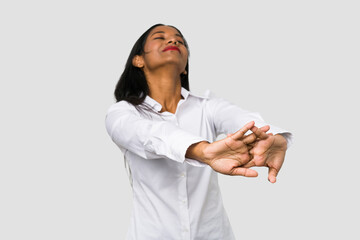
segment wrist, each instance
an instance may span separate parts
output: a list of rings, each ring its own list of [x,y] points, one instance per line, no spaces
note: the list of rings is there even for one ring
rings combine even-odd
[[[206,148],[210,143],[206,141],[200,141],[202,142],[195,143],[190,146],[187,151],[185,156],[188,158],[194,159],[204,163],[209,164],[209,160],[208,160],[206,152]]]
[[[279,148],[286,150],[287,148],[287,141],[285,137],[280,134],[276,134],[275,137],[275,145]]]

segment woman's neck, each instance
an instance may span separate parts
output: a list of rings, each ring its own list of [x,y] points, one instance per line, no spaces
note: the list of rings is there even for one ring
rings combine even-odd
[[[180,75],[174,75],[172,70],[168,72],[171,74],[166,74],[166,72],[162,72],[162,74],[146,74],[146,77],[149,88],[149,96],[155,100],[163,106],[160,112],[168,112],[175,113],[177,108],[178,103],[181,98],[181,82]]]

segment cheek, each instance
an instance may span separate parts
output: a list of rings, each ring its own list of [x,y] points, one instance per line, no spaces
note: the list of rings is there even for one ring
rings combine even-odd
[[[184,56],[187,60],[189,54],[188,53],[187,49],[185,48]]]
[[[144,46],[144,51],[147,52],[151,52],[155,50],[152,50],[156,47],[156,43],[149,42],[148,44],[147,42]]]
[[[188,59],[188,53],[186,52],[187,53],[183,55],[183,58],[186,63]]]

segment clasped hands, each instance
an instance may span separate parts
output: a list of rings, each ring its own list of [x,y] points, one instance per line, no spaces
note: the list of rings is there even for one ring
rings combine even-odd
[[[186,156],[192,158],[196,159],[207,164],[217,172],[228,175],[239,175],[247,177],[257,177],[258,173],[250,167],[259,166],[257,167],[264,166],[269,168],[268,179],[271,183],[276,183],[276,177],[284,161],[287,145],[286,139],[280,135],[275,135],[266,132],[271,128],[268,125],[260,128],[256,127],[254,121],[248,123],[238,131],[232,134],[228,134],[226,138],[210,143],[206,142],[202,142],[192,145],[188,150]],[[250,130],[253,132],[248,135],[244,134]]]

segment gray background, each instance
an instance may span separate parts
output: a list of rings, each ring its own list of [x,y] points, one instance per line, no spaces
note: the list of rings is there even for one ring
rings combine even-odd
[[[246,109],[260,112],[268,122],[294,132],[295,142],[288,152],[285,163],[276,184],[267,182],[267,170],[261,168],[258,179],[219,176],[224,202],[237,239],[360,239],[359,228],[359,107],[358,82],[360,78],[359,65],[360,61],[359,4],[355,1],[309,0],[295,1],[173,1],[38,1],[0,1],[1,42],[0,47],[1,80],[0,93],[1,114],[0,137],[0,240],[21,239],[124,239],[131,212],[131,191],[120,151],[107,135],[104,125],[105,112],[114,101],[112,93],[133,44],[148,27],[158,22],[177,26],[187,38],[191,49],[190,68],[190,86],[194,93],[202,94],[208,89]]]

